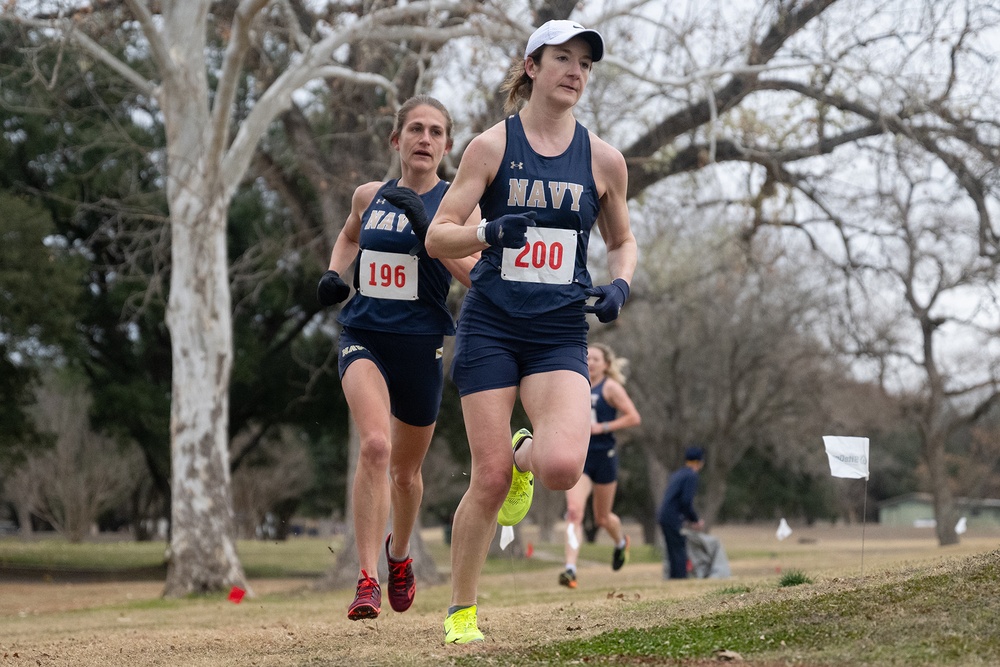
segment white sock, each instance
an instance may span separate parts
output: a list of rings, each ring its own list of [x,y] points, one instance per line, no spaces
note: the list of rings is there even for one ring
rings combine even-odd
[[[566,570],[575,574],[576,572],[576,565],[566,563]]]
[[[621,549],[625,547],[627,543],[626,539],[623,537],[620,542],[616,545],[616,548]]]

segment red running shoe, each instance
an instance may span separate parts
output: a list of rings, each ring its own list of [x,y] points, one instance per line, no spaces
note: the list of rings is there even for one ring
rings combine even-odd
[[[381,596],[381,590],[378,582],[368,576],[367,571],[361,570],[362,578],[358,580],[356,596],[353,602],[349,607],[347,615],[350,620],[372,619],[377,618],[380,612]]]
[[[388,566],[388,595],[391,608],[397,612],[404,612],[411,606],[415,595],[415,580],[412,565],[412,558],[407,558],[401,561],[396,561],[390,556],[389,549],[392,536],[390,532],[385,543],[385,548]]]

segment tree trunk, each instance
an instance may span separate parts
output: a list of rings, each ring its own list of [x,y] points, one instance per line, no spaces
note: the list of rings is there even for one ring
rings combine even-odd
[[[954,499],[949,483],[949,478],[945,453],[945,435],[930,431],[926,436],[924,448],[930,476],[931,486],[936,523],[936,534],[940,546],[947,546],[959,543],[959,537],[955,529],[957,516]]]
[[[171,334],[172,357],[171,446],[172,477],[171,532],[165,595],[170,597],[228,589],[236,585],[250,592],[236,550],[230,483],[228,444],[229,386],[232,358],[232,331],[225,230],[227,199],[211,192],[215,180],[187,165],[171,171],[180,187],[169,188],[172,230],[172,275],[166,320]],[[202,202],[211,202],[207,211]]]
[[[171,276],[166,321],[170,333],[172,354],[171,437],[171,531],[165,596],[179,596],[240,587],[252,595],[236,551],[235,522],[231,496],[229,444],[229,393],[233,354],[232,314],[227,245],[227,214],[236,184],[228,184],[221,167],[227,126],[214,126],[205,56],[207,2],[186,4],[187,12],[167,3],[162,34],[169,61],[161,62],[163,81],[159,99],[163,113],[167,152],[166,192],[171,221]]]
[[[19,528],[18,535],[22,538],[28,538],[33,535],[32,514],[30,504],[25,501],[15,502],[15,509]]]
[[[653,510],[652,525],[658,526],[655,515],[659,508],[664,496],[668,483],[670,472],[661,462],[653,444],[644,439],[640,445],[646,465],[648,480],[648,487],[650,491]]]
[[[715,524],[722,506],[725,500],[728,486],[728,475],[729,469],[723,461],[716,461],[708,460],[707,465],[707,470],[703,473],[701,482],[704,487],[703,503],[699,516],[705,522],[706,531]],[[705,478],[710,476],[712,484],[707,484]]]

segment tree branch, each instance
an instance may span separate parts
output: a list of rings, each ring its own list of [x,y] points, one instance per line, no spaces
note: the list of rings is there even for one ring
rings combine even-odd
[[[428,15],[431,11],[457,10],[465,5],[461,0],[436,1],[417,2],[401,7],[392,7],[367,14],[350,26],[333,32],[318,42],[289,66],[262,95],[238,130],[224,159],[222,173],[227,180],[225,185],[229,189],[234,188],[248,165],[257,144],[272,120],[291,105],[292,94],[311,80],[324,77],[337,76],[375,85],[386,85],[392,91],[392,84],[383,76],[359,73],[329,64],[331,54],[339,47],[356,41],[376,38],[389,42],[412,38],[440,42],[456,37],[477,34],[477,29],[466,22],[459,25],[442,28],[391,24],[396,21],[409,20]]]
[[[167,46],[154,22],[152,13],[144,0],[125,0],[126,5],[135,17],[138,22],[149,45],[151,54],[157,65],[157,70],[163,77],[168,76],[173,72],[172,59]]]
[[[65,18],[39,19],[14,14],[12,10],[8,8],[0,12],[0,20],[6,21],[46,31],[55,30],[64,40],[75,44],[86,53],[108,67],[134,86],[142,93],[151,97],[156,97],[158,93],[158,86],[141,75],[119,59],[113,56],[99,44],[83,32],[79,31],[73,21]]]
[[[715,107],[719,114],[735,106],[758,85],[758,75],[754,68],[767,64],[784,44],[810,21],[838,0],[812,0],[800,5],[797,11],[781,11],[759,44],[751,45],[746,63],[751,69],[745,73],[733,75],[729,81],[713,92]],[[663,147],[671,144],[680,135],[708,123],[712,115],[712,104],[705,99],[669,116],[637,139],[622,152],[627,161],[635,162],[652,156]],[[660,179],[640,169],[635,173],[630,172],[628,197],[633,198]]]
[[[209,150],[210,155],[222,155],[228,141],[230,118],[246,54],[251,46],[250,29],[254,20],[270,0],[241,0],[233,19],[233,28],[230,34],[230,39],[226,48],[212,111],[212,130],[213,144]]]

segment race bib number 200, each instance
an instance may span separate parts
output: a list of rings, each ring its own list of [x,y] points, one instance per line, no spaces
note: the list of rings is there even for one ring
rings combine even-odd
[[[501,275],[503,279],[511,281],[550,284],[570,284],[574,276],[578,232],[571,230],[534,227],[526,229],[526,243],[524,247],[516,249],[504,248],[501,267]]]
[[[418,296],[418,257],[414,255],[369,250],[365,249],[361,255],[361,264],[359,274],[359,292],[365,296],[377,298],[399,300],[416,300]]]

